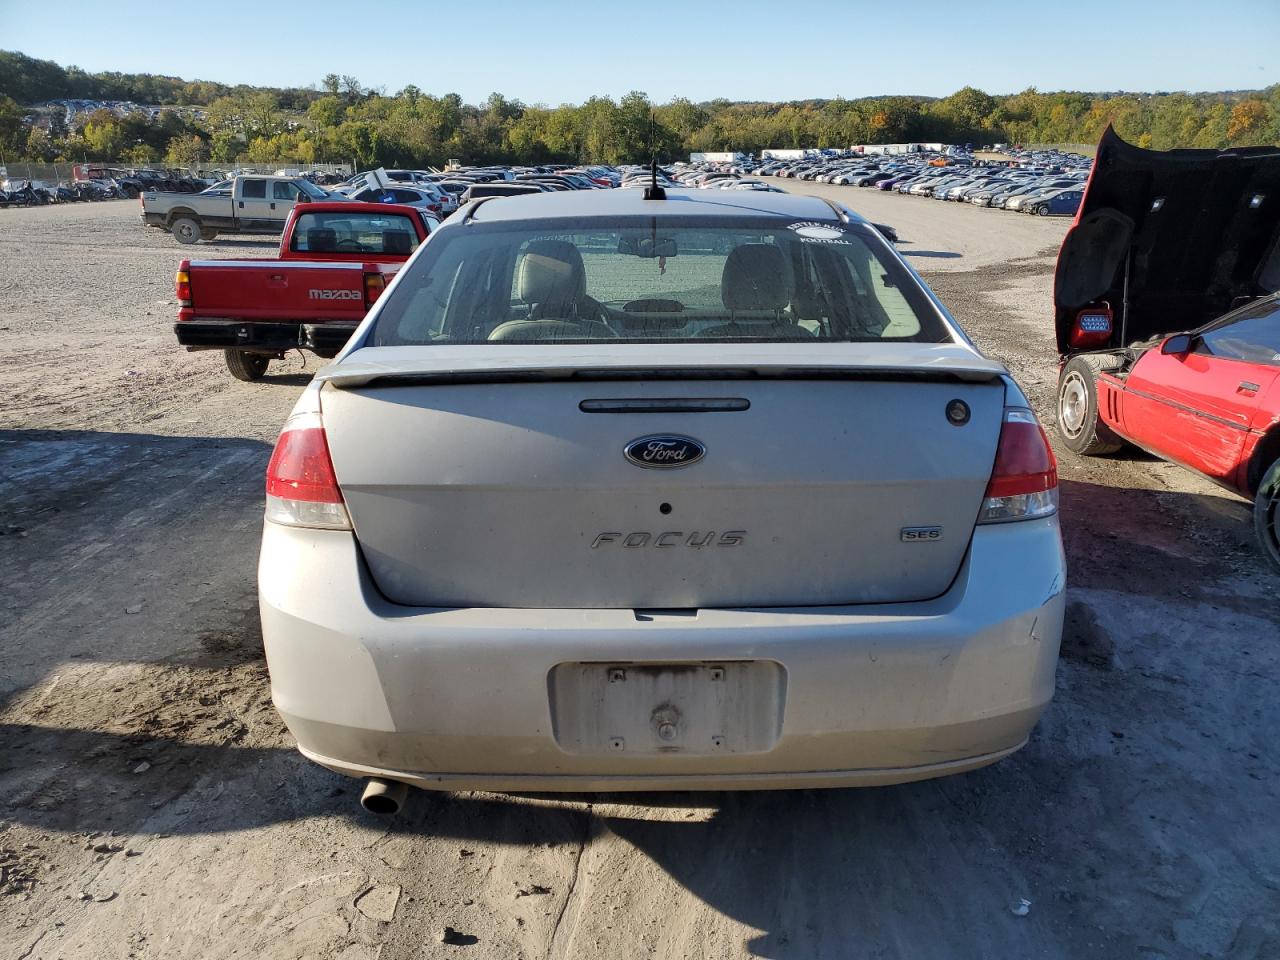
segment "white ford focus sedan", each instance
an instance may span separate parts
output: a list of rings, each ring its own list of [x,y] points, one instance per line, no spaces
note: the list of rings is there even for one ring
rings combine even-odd
[[[1052,695],[1063,615],[1065,567],[1058,522],[1056,463],[1041,428],[1005,367],[983,356],[881,234],[848,210],[813,197],[690,190],[648,200],[639,190],[566,192],[474,202],[432,234],[389,287],[336,362],[317,375],[285,425],[270,463],[260,573],[261,614],[274,701],[305,755],[338,773],[369,779],[366,807],[393,812],[404,799],[404,786],[509,790],[748,789],[890,784],[970,770],[1021,748]]]

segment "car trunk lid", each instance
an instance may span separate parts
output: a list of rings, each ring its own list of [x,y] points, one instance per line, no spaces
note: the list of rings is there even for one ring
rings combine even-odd
[[[1110,127],[1103,134],[1081,206],[1060,250],[1055,277],[1055,320],[1059,353],[1072,350],[1069,338],[1078,312],[1106,301],[1116,316],[1109,346],[1117,347],[1195,328],[1232,308],[1239,300],[1265,295],[1280,289],[1280,148],[1266,147],[1207,150],[1150,151],[1126,143]]]
[[[334,465],[370,573],[387,598],[407,605],[454,606],[677,608],[816,605],[921,600],[946,591],[963,560],[992,466],[1004,405],[1003,369],[960,345],[898,344],[870,349],[865,345],[722,344],[661,346],[374,348],[335,366],[320,397]],[[696,441],[706,454],[677,467],[658,468],[623,454],[634,441],[655,436]],[[969,411],[964,424],[949,423],[946,407],[959,399]]]

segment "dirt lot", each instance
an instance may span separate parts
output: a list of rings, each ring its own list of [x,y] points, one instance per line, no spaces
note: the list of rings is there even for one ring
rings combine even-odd
[[[186,249],[139,224],[135,202],[0,211],[0,886],[0,957],[33,960],[117,958],[580,958],[584,957],[959,958],[1272,958],[1280,956],[1279,580],[1265,572],[1253,549],[1247,506],[1179,469],[1138,455],[1088,462],[1063,454],[1063,520],[1071,569],[1071,607],[1056,700],[1025,750],[990,769],[896,788],[788,793],[566,797],[415,794],[406,815],[387,823],[358,810],[358,786],[302,760],[270,706],[253,591],[263,470],[276,430],[316,361],[291,360],[260,385],[231,381],[216,355],[182,354],[171,341],[171,273]],[[829,191],[899,229],[906,252],[985,350],[1007,362],[1048,418],[1056,375],[1048,326],[1051,258],[1065,223],[847,188]],[[251,239],[201,246],[202,256],[266,256],[272,244]]]

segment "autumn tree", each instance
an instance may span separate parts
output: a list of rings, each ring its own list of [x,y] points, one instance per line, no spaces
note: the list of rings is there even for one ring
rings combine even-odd
[[[1247,99],[1236,104],[1231,111],[1226,133],[1228,140],[1242,145],[1252,142],[1268,120],[1267,104],[1258,99]]]

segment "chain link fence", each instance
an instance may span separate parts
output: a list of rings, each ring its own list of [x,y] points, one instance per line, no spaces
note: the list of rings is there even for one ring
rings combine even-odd
[[[0,165],[0,181],[7,179],[11,181],[28,181],[48,183],[57,183],[73,179],[72,163],[39,163],[9,162]]]

